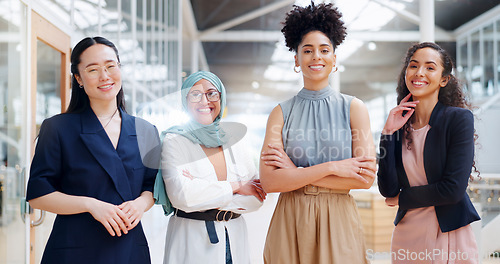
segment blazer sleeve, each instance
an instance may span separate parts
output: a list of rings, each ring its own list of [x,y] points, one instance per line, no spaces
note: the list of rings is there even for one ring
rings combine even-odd
[[[399,207],[402,209],[409,209],[432,206],[437,206],[457,203],[464,198],[474,158],[474,119],[473,114],[469,111],[461,111],[456,114],[450,124],[449,131],[446,132],[450,138],[448,148],[446,151],[446,163],[441,175],[428,175],[428,178],[442,178],[438,182],[422,186],[418,186],[402,189],[399,198]],[[426,173],[438,173],[440,172],[426,170]]]
[[[167,135],[163,141],[161,160],[161,165],[162,173],[167,193],[172,205],[176,208],[186,212],[201,211],[223,207],[229,204],[232,200],[233,192],[230,183],[226,181],[210,181],[200,178],[196,175],[191,179],[183,175],[183,170],[187,170],[193,173],[193,167],[199,164],[200,160],[194,161],[189,160],[190,156],[189,151],[196,151],[191,146],[182,144],[179,139],[183,136],[177,135]]]
[[[398,131],[390,135],[382,135],[380,140],[379,155],[379,166],[377,174],[377,181],[380,192],[382,196],[387,197],[395,197],[400,191],[400,186],[397,173],[396,166],[396,157],[395,153],[396,147],[396,138],[400,135],[399,131]]]
[[[57,124],[50,119],[43,120],[40,130],[34,156],[31,164],[30,175],[27,186],[27,196],[26,198],[28,201],[56,191],[60,190],[61,165],[62,163],[60,140],[57,129]]]
[[[144,136],[143,140],[140,140],[139,145],[139,149],[141,153],[141,157],[143,164],[146,168],[146,172],[142,188],[142,192],[147,191],[153,192],[156,175],[158,173],[158,169],[160,165],[161,147],[161,143],[159,138],[159,134],[156,127],[150,124],[148,129]],[[142,138],[141,136],[137,138]]]

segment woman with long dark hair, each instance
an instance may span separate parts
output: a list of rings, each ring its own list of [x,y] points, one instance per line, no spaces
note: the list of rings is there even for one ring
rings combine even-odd
[[[448,260],[456,260],[452,263],[477,263],[478,253],[477,247],[470,223],[480,219],[466,192],[471,171],[474,165],[474,118],[458,80],[453,74],[453,62],[447,52],[435,43],[425,42],[416,44],[409,48],[399,78],[397,90],[399,105],[391,110],[383,130],[380,145],[381,156],[378,173],[378,183],[381,194],[386,197],[386,203],[390,206],[399,206],[395,221],[395,227],[392,238],[391,255],[393,263],[449,263]]]
[[[42,123],[31,168],[27,192],[27,199],[34,208],[48,211],[57,214],[52,231],[43,254],[42,263],[52,264],[63,263],[100,263],[104,264],[117,263],[150,263],[149,248],[140,221],[143,215],[154,203],[152,194],[155,176],[159,165],[160,148],[158,132],[154,126],[141,119],[128,115],[125,110],[119,56],[115,45],[107,39],[100,37],[86,37],[74,47],[71,56],[72,88],[71,101],[66,113],[60,114],[47,119]]]

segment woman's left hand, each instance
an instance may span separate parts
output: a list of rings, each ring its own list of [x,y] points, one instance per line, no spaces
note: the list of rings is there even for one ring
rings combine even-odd
[[[391,207],[398,206],[399,204],[399,193],[397,196],[393,197],[386,198],[385,201],[386,205],[390,206]]]
[[[126,219],[123,219],[126,225],[128,230],[135,228],[140,221],[141,220],[146,208],[147,208],[147,203],[143,200],[144,198],[140,196],[134,200],[128,201],[121,204],[117,207],[120,209],[124,212],[127,217]]]
[[[262,187],[260,181],[260,179],[255,179],[251,181],[252,183],[252,184],[259,195],[262,199],[262,201],[266,199],[267,194]]]
[[[269,149],[266,150],[262,152],[261,158],[264,162],[264,164],[274,166],[281,169],[290,168],[296,168],[295,164],[293,163],[282,147],[276,145],[270,144],[268,144]]]
[[[194,179],[194,175],[193,177],[187,169],[184,169],[183,172],[183,176],[184,176],[192,180]]]

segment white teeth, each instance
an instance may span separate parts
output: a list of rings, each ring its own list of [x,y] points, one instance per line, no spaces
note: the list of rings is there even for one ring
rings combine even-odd
[[[111,87],[112,85],[111,83],[110,85],[102,86],[98,87],[101,89],[106,89]]]
[[[209,113],[210,112],[210,108],[200,108],[202,109],[197,109],[198,113],[199,112]]]
[[[315,69],[320,69],[324,67],[322,66],[310,66],[310,68]]]
[[[417,81],[413,82],[415,85],[423,85],[426,83],[422,82]]]

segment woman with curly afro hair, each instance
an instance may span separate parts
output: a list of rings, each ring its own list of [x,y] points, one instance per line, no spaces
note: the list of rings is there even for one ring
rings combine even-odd
[[[336,60],[335,49],[345,39],[346,31],[339,10],[331,4],[312,4],[306,7],[295,6],[287,15],[282,31],[288,48],[295,53],[295,72],[302,74],[304,86],[297,95],[275,107],[269,117],[262,152],[260,168],[261,183],[266,192],[281,192],[268,232],[264,250],[264,263],[309,264],[367,263],[364,241],[360,219],[355,202],[349,193],[350,189],[366,189],[371,187],[375,177],[375,150],[371,132],[368,111],[362,101],[354,97],[340,93],[329,86],[329,75],[336,70]]]
[[[458,263],[478,263],[478,250],[470,223],[480,219],[466,192],[471,171],[474,166],[474,118],[457,78],[452,74],[453,62],[447,52],[435,43],[425,42],[410,46],[400,74],[397,90],[399,105],[391,110],[383,130],[380,143],[381,156],[378,173],[378,183],[381,194],[386,197],[387,206],[399,206],[395,221],[396,226],[393,232],[391,250],[392,263],[432,263],[461,258]],[[408,255],[421,256],[414,262],[407,258]],[[398,254],[405,251],[409,254]],[[432,255],[425,254],[432,251]]]

